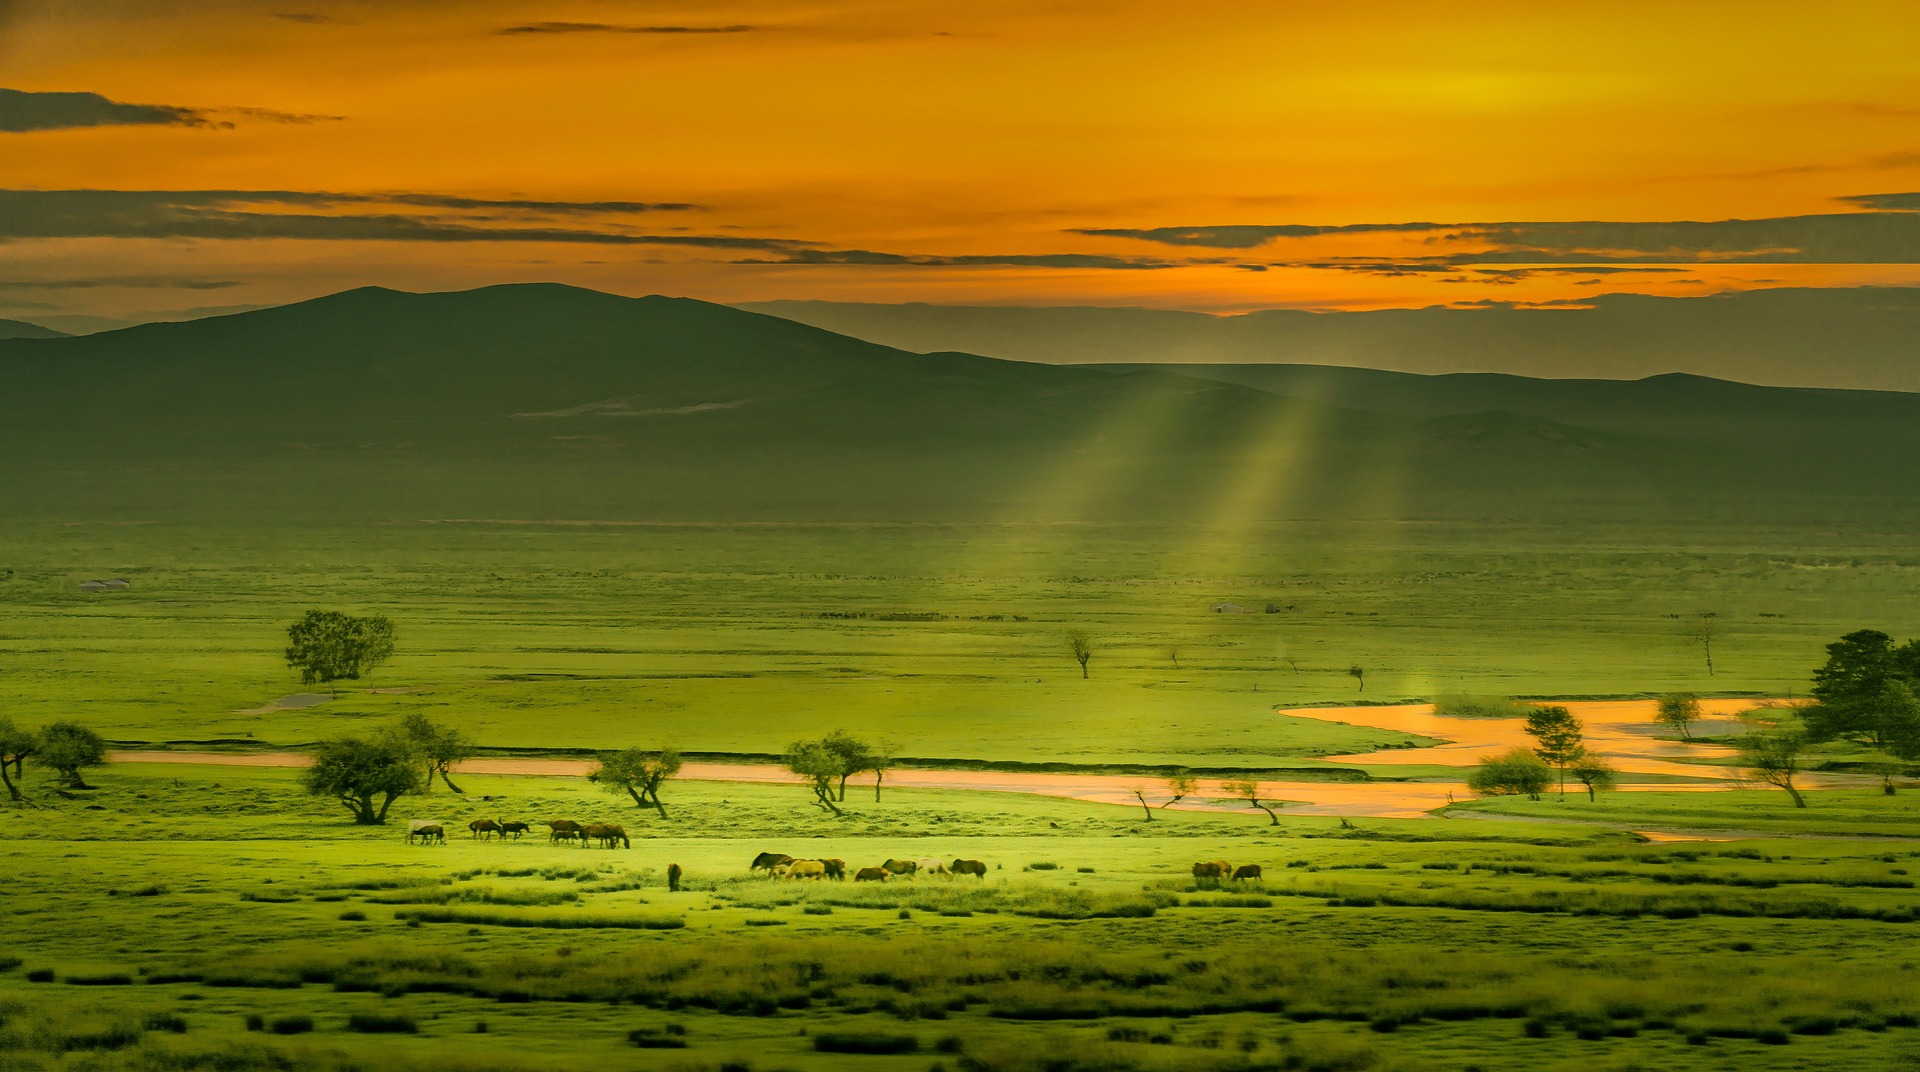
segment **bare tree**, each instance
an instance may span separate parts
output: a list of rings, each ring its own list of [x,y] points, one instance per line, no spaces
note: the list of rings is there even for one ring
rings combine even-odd
[[[1189,771],[1182,770],[1166,777],[1165,784],[1170,798],[1159,806],[1163,809],[1177,803],[1197,790],[1198,784],[1197,778]]]
[[[1165,648],[1165,653],[1170,660],[1173,668],[1177,673],[1180,669],[1180,658],[1181,650],[1178,644],[1170,644]]]
[[[1153,821],[1153,810],[1147,799],[1148,787],[1143,783],[1136,783],[1128,787],[1129,791],[1142,806],[1146,821]]]
[[[1091,640],[1088,634],[1083,630],[1075,629],[1067,632],[1067,641],[1073,656],[1082,670],[1083,680],[1088,678],[1088,671],[1087,667],[1093,650]]]
[[[1267,813],[1270,818],[1270,825],[1278,826],[1277,814],[1272,807],[1262,802],[1264,788],[1257,779],[1249,778],[1224,783],[1224,788],[1238,799],[1245,800],[1251,806]]]
[[[1715,676],[1713,653],[1713,641],[1717,632],[1717,612],[1704,612],[1699,617],[1699,623],[1693,631],[1693,635],[1702,644],[1707,670],[1710,677]]]

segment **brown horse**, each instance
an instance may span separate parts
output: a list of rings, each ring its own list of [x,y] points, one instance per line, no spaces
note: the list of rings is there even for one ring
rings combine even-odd
[[[865,867],[858,870],[854,878],[854,882],[865,882],[869,881],[886,882],[891,874],[884,867]]]
[[[469,828],[473,838],[480,838],[484,835],[498,835],[501,831],[501,825],[496,820],[483,818],[470,821]]]
[[[582,832],[582,824],[571,820],[550,820],[546,822],[550,829],[550,842],[570,841],[579,838],[584,847],[585,841]]]
[[[1263,881],[1263,873],[1261,865],[1255,864],[1245,864],[1235,869],[1230,878],[1236,882],[1241,881],[1256,880]]]
[[[953,875],[965,875],[970,874],[983,881],[987,870],[984,863],[977,860],[955,859],[948,868]]]
[[[762,852],[757,855],[750,866],[750,870],[766,870],[771,875],[775,868],[792,862],[793,858],[785,854],[766,852]]]
[[[436,820],[410,820],[408,827],[407,841],[410,845],[417,836],[424,843],[445,843],[444,823]]]
[[[614,824],[596,824],[582,826],[581,834],[583,845],[588,838],[598,840],[603,848],[613,848],[616,842],[623,843],[624,847],[631,849],[631,841],[622,825]]]
[[[917,869],[918,865],[915,861],[889,858],[881,866],[891,874],[897,876],[913,874]]]
[[[498,825],[501,836],[512,834],[516,839],[529,832],[529,824],[518,821],[502,821]]]
[[[669,863],[666,873],[670,892],[679,892],[684,871],[678,863]]]
[[[820,861],[824,866],[827,878],[835,880],[844,880],[846,876],[846,862],[841,859],[824,859]]]
[[[1192,867],[1191,871],[1194,879],[1207,879],[1220,880],[1230,878],[1231,870],[1225,862],[1220,861],[1196,862]]]

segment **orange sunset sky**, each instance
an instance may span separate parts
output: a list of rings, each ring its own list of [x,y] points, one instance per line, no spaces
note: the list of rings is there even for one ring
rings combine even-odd
[[[292,300],[366,284],[428,290],[546,278],[629,294],[663,292],[729,302],[781,298],[962,303],[1129,304],[1197,309],[1358,308],[1494,301],[1563,302],[1613,290],[1688,295],[1755,286],[1920,282],[1920,5],[1905,3],[1186,3],[510,0],[418,4],[283,0],[182,3],[0,1],[0,317],[134,318]]]

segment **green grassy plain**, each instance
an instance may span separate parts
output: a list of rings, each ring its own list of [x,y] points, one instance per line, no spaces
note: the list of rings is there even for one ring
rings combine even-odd
[[[5,811],[0,842],[9,911],[0,987],[0,1049],[12,1067],[58,1069],[398,1068],[537,1069],[596,1066],[704,1069],[1359,1069],[1902,1068],[1920,1051],[1920,979],[1905,946],[1914,920],[1913,843],[1805,840],[1649,846],[1616,832],[1553,823],[1310,819],[1174,812],[1146,825],[1130,809],[1006,794],[897,791],[836,821],[810,809],[800,786],[672,784],[664,822],[574,779],[472,776],[467,798],[405,799],[395,815],[567,815],[624,821],[636,837],[631,851],[552,846],[544,838],[406,846],[402,828],[355,828],[328,803],[301,796],[289,770],[126,765],[96,771],[97,791],[64,797],[35,780],[36,808]],[[791,883],[747,875],[748,860],[767,848],[871,864],[889,856],[978,857],[991,867],[985,880],[928,878],[886,884]],[[1261,862],[1265,882],[1225,891],[1190,879],[1191,861]],[[687,869],[687,891],[664,890],[667,863]],[[911,1049],[907,1053],[846,1055],[843,1046]]]
[[[74,716],[125,742],[237,740],[291,746],[417,710],[459,726],[489,747],[594,749],[641,743],[715,752],[776,752],[794,738],[839,727],[894,742],[904,756],[1042,762],[1280,765],[1407,742],[1407,735],[1275,716],[1275,706],[1457,694],[1628,695],[1683,689],[1768,695],[1801,692],[1826,640],[1862,624],[1911,634],[1920,595],[1920,564],[1904,535],[1742,527],[1659,530],[1448,523],[1270,523],[1245,530],[1038,525],[734,526],[395,523],[304,530],[230,517],[230,526],[53,524],[0,526],[0,691],[0,707],[24,723]],[[286,624],[308,606],[388,614],[400,629],[399,657],[336,701],[304,710],[236,715],[301,689],[279,659]],[[1086,628],[1097,647],[1085,682],[1063,643],[1067,628]],[[1717,613],[1712,677],[1692,632],[1704,612]],[[126,576],[130,591],[86,595],[76,585],[94,576]],[[1208,606],[1229,598],[1255,613],[1216,616]],[[1367,669],[1364,693],[1346,669]]]

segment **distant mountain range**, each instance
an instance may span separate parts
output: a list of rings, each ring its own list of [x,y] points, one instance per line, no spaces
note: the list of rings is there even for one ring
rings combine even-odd
[[[1351,312],[1263,311],[1233,316],[1134,308],[1044,308],[861,304],[800,301],[749,303],[740,306],[911,351],[957,350],[1010,359],[1047,362],[1276,363],[1331,365],[1421,373],[1496,372],[1530,376],[1632,379],[1677,372],[1770,385],[1920,391],[1920,288],[1867,287],[1814,289],[1778,288],[1693,298],[1616,294],[1595,296],[1584,308],[1427,308]]]
[[[1920,458],[1920,395],[1752,387],[1683,375],[1628,382],[1405,374],[1295,366],[1068,367],[953,353],[913,354],[762,314],[685,299],[623,297],[540,283],[431,295],[366,288],[280,308],[68,338],[0,340],[0,491],[13,517],[175,517],[232,522],[325,517],[664,520],[1020,520],[1236,524],[1275,518],[1904,518],[1917,507],[1913,471]]]
[[[34,339],[41,339],[66,337],[65,333],[31,323],[0,318],[0,340],[23,338]]]

